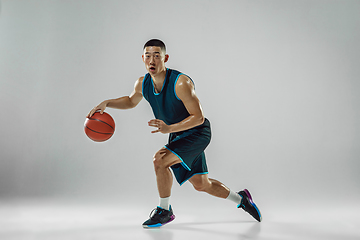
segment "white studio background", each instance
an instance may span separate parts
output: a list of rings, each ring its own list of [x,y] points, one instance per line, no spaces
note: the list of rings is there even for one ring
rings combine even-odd
[[[0,119],[0,198],[48,197],[80,197],[124,200],[146,195],[151,201],[151,206],[157,204],[157,192],[152,163],[152,155],[167,142],[167,135],[152,135],[146,122],[154,116],[145,99],[133,110],[106,109],[116,120],[116,134],[106,143],[94,143],[85,136],[83,129],[86,114],[101,101],[130,94],[136,79],[146,73],[141,57],[143,44],[151,38],[160,38],[166,43],[170,57],[167,66],[181,71],[192,77],[206,116],[212,122],[213,140],[206,151],[210,176],[220,180],[236,191],[246,187],[256,194],[258,201],[267,202],[304,200],[304,196],[327,201],[336,200],[344,195],[349,199],[359,199],[360,87],[359,81],[360,69],[360,1],[179,1],[122,1],[2,0],[1,4],[0,23],[0,94],[2,115]],[[183,199],[197,195],[187,183],[181,188],[174,182],[174,196]]]

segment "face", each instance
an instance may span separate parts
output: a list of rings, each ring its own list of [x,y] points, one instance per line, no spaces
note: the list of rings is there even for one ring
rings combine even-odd
[[[152,46],[144,48],[144,55],[142,55],[143,61],[147,70],[150,74],[154,76],[161,72],[166,71],[165,62],[167,62],[169,57],[168,55],[163,52],[162,52],[160,47]]]

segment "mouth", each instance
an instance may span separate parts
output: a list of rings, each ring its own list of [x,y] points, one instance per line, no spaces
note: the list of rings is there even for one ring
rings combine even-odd
[[[149,70],[151,71],[155,71],[155,67],[150,67]]]

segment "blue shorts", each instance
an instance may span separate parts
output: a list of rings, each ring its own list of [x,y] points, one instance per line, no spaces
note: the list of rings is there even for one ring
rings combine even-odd
[[[171,166],[172,170],[178,183],[181,185],[193,176],[197,174],[207,174],[208,172],[205,155],[204,151],[210,142],[211,138],[211,131],[209,119],[205,119],[203,124],[188,130],[170,134],[168,142],[165,147],[177,156],[182,162]]]

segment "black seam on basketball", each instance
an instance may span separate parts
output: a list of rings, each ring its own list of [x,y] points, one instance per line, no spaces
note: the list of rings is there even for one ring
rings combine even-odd
[[[112,133],[105,133],[96,131],[92,129],[87,126],[85,126],[86,128],[96,133],[103,134],[108,134],[106,135],[110,134],[114,134]]]
[[[114,131],[114,128],[109,124],[101,120],[94,118],[88,118],[91,120],[95,120],[106,124],[112,128]]]

